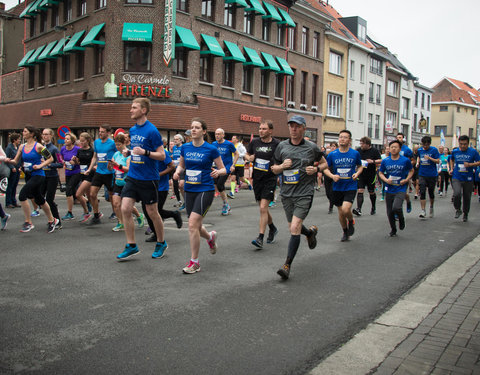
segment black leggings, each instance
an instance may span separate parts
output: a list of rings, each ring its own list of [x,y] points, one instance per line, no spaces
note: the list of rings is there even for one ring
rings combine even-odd
[[[405,192],[400,192],[392,194],[387,192],[385,195],[386,208],[387,212],[387,216],[392,230],[396,231],[395,215],[396,215],[403,220],[403,213],[402,208],[403,202],[405,198]]]
[[[50,177],[46,177],[44,183],[42,187],[42,193],[45,197],[46,200],[50,207],[53,217],[60,220],[57,204],[55,202],[55,196],[58,184],[58,176],[52,176]]]
[[[45,199],[42,190],[42,186],[45,180],[45,176],[36,175],[34,176],[30,176],[25,184],[20,191],[19,196],[19,201],[22,202],[28,199],[34,198],[36,204],[42,207],[45,203]]]
[[[440,192],[444,192],[443,191],[447,192],[448,190],[449,183],[450,179],[450,175],[448,171],[441,171],[440,178]]]
[[[174,217],[174,211],[164,210],[163,207],[165,202],[168,195],[168,191],[158,191],[158,202],[157,200],[158,211],[160,215],[163,220]],[[142,200],[142,209],[144,213],[150,228],[156,236],[155,229],[153,222],[149,216],[145,205]]]

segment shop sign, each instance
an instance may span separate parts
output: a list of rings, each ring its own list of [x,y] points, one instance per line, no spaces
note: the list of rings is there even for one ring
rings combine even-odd
[[[169,85],[170,81],[166,76],[160,77],[152,77],[151,75],[141,74],[124,74],[122,77],[122,82],[118,84],[115,83],[115,76],[112,72],[110,76],[110,82],[105,83],[104,88],[104,95],[106,98],[129,97],[143,97],[170,98],[173,90]]]
[[[240,114],[240,120],[243,121],[247,122],[260,123],[262,119],[263,118],[259,116],[255,116],[246,114]]]
[[[41,109],[40,111],[40,115],[43,116],[52,116],[53,114],[52,109]]]
[[[164,24],[163,59],[164,62],[167,67],[171,64],[171,62],[175,57],[175,45],[174,47],[175,39],[175,34],[176,12],[176,0],[165,0]]]
[[[129,85],[121,82],[118,86],[118,96],[120,97],[124,96],[129,97],[148,97],[167,98],[171,98],[172,89],[168,86],[146,85],[139,85],[135,84]]]

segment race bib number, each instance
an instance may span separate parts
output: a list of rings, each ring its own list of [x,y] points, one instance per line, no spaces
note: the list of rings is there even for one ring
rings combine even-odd
[[[338,168],[337,170],[337,174],[339,175],[341,179],[349,179],[351,178],[350,173],[353,170],[350,168]]]
[[[297,169],[295,170],[287,170],[283,171],[284,181],[285,184],[298,184],[299,180],[299,170]]]
[[[369,167],[368,166],[368,162],[365,160],[361,160],[361,165],[365,168]]]
[[[179,161],[181,160],[177,159],[172,161],[174,162],[174,165],[175,167],[179,165]]]
[[[98,162],[101,163],[106,163],[107,161],[107,153],[99,153],[97,154],[98,160]]]
[[[24,162],[23,165],[24,171],[27,172],[31,172],[33,170],[33,166],[32,163]]]
[[[460,172],[465,172],[463,173],[467,172],[467,168],[465,167],[463,163],[459,164],[457,164],[458,168],[459,173]]]
[[[428,156],[426,155],[425,154],[421,160],[421,165],[429,165],[429,159],[427,158]]]
[[[201,184],[201,171],[193,170],[186,170],[185,178],[185,182],[191,184]]]
[[[124,174],[126,174],[122,171],[120,171],[116,170],[115,172],[115,176],[116,180],[124,180]]]
[[[137,155],[132,153],[131,156],[131,162],[137,164],[143,164],[143,161],[141,155]]]
[[[392,181],[392,185],[398,186],[400,185],[401,177],[399,176],[391,176],[388,178]]]
[[[269,168],[270,161],[258,158],[255,159],[254,169],[260,170],[261,171],[268,172]]]
[[[87,172],[88,166],[89,165],[80,165],[80,168],[81,174],[85,174],[86,170]]]
[[[65,162],[65,168],[70,171],[73,170],[74,167],[73,166],[70,162]]]

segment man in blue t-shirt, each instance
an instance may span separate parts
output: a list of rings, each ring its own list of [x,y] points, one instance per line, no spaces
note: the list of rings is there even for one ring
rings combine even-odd
[[[469,136],[463,135],[458,138],[459,144],[459,148],[452,151],[450,162],[450,170],[452,175],[453,199],[454,206],[456,211],[455,218],[459,218],[462,212],[461,208],[462,196],[463,194],[463,220],[464,222],[468,221],[468,215],[470,207],[471,197],[474,185],[475,175],[475,170],[480,164],[480,155],[475,149],[469,146]]]
[[[400,155],[401,145],[400,141],[395,140],[389,143],[390,156],[382,160],[379,171],[379,178],[385,183],[386,203],[387,216],[391,227],[390,237],[394,237],[397,233],[395,215],[399,220],[399,229],[402,230],[405,228],[405,219],[403,213],[402,207],[409,181],[413,175],[414,171],[410,159]]]
[[[135,239],[135,228],[132,215],[133,209],[136,201],[141,201],[145,205],[146,211],[153,223],[157,239],[156,246],[151,258],[157,259],[163,257],[164,253],[168,246],[164,238],[163,222],[157,209],[158,193],[159,171],[158,161],[165,160],[166,155],[161,135],[154,125],[146,119],[151,107],[150,99],[145,98],[135,98],[132,103],[130,111],[131,119],[135,121],[135,125],[130,129],[131,151],[131,159],[130,166],[122,193],[122,216],[123,216],[127,243],[123,252],[117,256],[117,260],[123,260],[139,252]]]
[[[231,209],[230,205],[227,202],[227,196],[225,190],[225,184],[231,172],[235,171],[235,165],[238,159],[239,154],[235,147],[233,143],[225,139],[225,133],[223,129],[219,128],[215,130],[215,136],[216,140],[211,144],[217,147],[227,172],[227,174],[219,177],[215,179],[215,183],[218,191],[223,201],[222,214],[224,216],[228,215]]]
[[[434,207],[435,189],[438,177],[438,173],[437,166],[440,162],[440,155],[437,149],[431,145],[431,136],[425,136],[421,138],[422,147],[418,148],[416,164],[418,168],[421,210],[419,217],[423,219],[426,218],[426,191],[428,190],[430,201],[430,211],[429,215],[431,219],[434,215]]]
[[[343,236],[340,241],[348,241],[350,236],[354,235],[354,226],[355,222],[352,213],[352,205],[357,192],[357,179],[363,170],[361,159],[359,152],[351,148],[351,132],[348,130],[342,130],[339,134],[338,148],[327,155],[327,162],[330,169],[325,169],[324,174],[333,180],[332,202],[338,208],[340,224],[343,230]]]
[[[399,132],[395,138],[399,141],[401,145],[400,156],[404,156],[408,158],[413,164],[414,162],[414,154],[412,150],[405,143],[405,137],[403,133]],[[405,195],[406,205],[407,203],[406,212],[410,213],[412,209],[412,206],[410,198],[408,192],[408,188],[407,191]]]

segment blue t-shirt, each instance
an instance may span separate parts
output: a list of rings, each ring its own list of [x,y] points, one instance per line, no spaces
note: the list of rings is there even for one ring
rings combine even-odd
[[[443,172],[447,172],[448,170],[448,165],[451,158],[451,155],[447,155],[443,154],[440,156],[441,166],[441,171]]]
[[[115,177],[115,184],[118,186],[124,186],[125,184],[125,172],[121,170],[114,169]],[[115,162],[125,167],[127,166],[127,160],[131,157],[126,157],[119,151],[117,151],[112,157]]]
[[[475,167],[465,167],[464,162],[472,163],[475,162],[480,161],[480,156],[478,152],[473,147],[468,147],[468,149],[464,152],[459,149],[456,149],[452,151],[451,159],[453,160],[454,164],[452,179],[456,179],[460,181],[474,181],[474,175]]]
[[[406,178],[411,169],[413,168],[410,159],[404,156],[399,156],[399,160],[393,160],[390,156],[382,160],[380,167],[380,171],[388,178],[392,180],[393,184],[385,184],[385,192],[393,194],[400,192],[406,192],[408,184],[400,185],[400,181]]]
[[[477,168],[476,166],[475,173],[475,180],[476,182],[480,182],[480,166],[478,166]]]
[[[184,159],[185,165],[185,181],[184,190],[190,192],[214,191],[214,181],[210,174],[212,170],[212,164],[214,160],[220,156],[219,150],[214,145],[204,142],[202,146],[196,147],[190,142],[183,145],[181,149],[181,155]]]
[[[437,164],[430,160],[425,158],[428,156],[434,159],[439,159],[440,155],[437,148],[432,146],[425,150],[422,146],[417,150],[419,161],[419,168],[418,175],[424,177],[438,177]]]
[[[96,139],[94,143],[94,150],[97,155],[97,167],[96,172],[100,174],[113,174],[114,171],[108,169],[108,161],[110,161],[117,150],[115,144],[115,143],[112,139],[108,138],[104,143],[101,139]]]
[[[177,166],[178,166],[180,155],[181,157],[181,147],[183,146],[178,146],[174,145],[172,149],[172,153],[171,158],[174,162],[174,165]]]
[[[341,176],[339,182],[333,182],[333,191],[346,191],[357,190],[357,181],[352,179],[352,175],[356,172],[356,167],[362,165],[359,152],[351,148],[347,152],[343,153],[338,149],[335,150],[329,153],[327,157],[327,162],[333,174]]]
[[[167,174],[160,176],[159,177],[158,191],[168,191],[169,189],[169,175],[167,172]],[[172,161],[171,157],[167,154],[166,157],[163,161],[158,161],[158,163],[159,173],[163,172]]]
[[[153,152],[157,150],[157,148],[163,145],[161,134],[151,122],[147,120],[142,126],[137,124],[130,129],[131,146],[133,151],[133,147],[140,147],[146,150]],[[157,181],[159,177],[158,165],[157,161],[144,155],[136,155],[132,153],[132,157],[130,167],[128,174],[129,177],[139,180],[150,181]]]
[[[24,172],[29,174],[32,176],[45,176],[45,171],[42,169],[33,169],[33,165],[39,165],[43,162],[42,159],[42,155],[36,151],[37,143],[36,141],[33,147],[28,153],[24,151],[26,146],[25,144],[22,150],[22,154],[23,168]]]
[[[401,148],[400,155],[408,158],[412,158],[413,157],[413,153],[411,149],[407,146],[403,144]]]
[[[232,154],[236,152],[236,149],[233,143],[229,141],[225,140],[221,144],[216,141],[212,142],[212,146],[213,144],[216,148],[217,147],[223,162],[226,169],[227,173],[230,173],[230,169],[233,163],[233,159]]]

